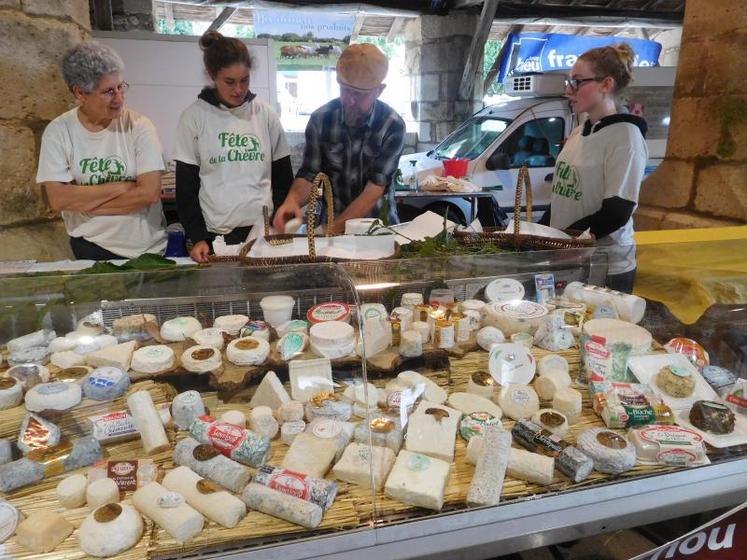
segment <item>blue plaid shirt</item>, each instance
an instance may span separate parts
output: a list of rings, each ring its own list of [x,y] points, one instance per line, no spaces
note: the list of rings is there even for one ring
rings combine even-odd
[[[378,202],[370,217],[378,217],[380,209],[385,199],[389,201],[389,223],[399,223],[394,197],[394,189],[390,187],[404,146],[405,126],[403,119],[390,107],[377,99],[366,123],[359,128],[351,129],[345,124],[342,105],[338,97],[313,112],[305,130],[305,146],[303,163],[296,176],[312,182],[317,173],[324,171],[330,178],[334,194],[335,215],[339,216],[363,190],[368,181],[387,188],[385,194]]]

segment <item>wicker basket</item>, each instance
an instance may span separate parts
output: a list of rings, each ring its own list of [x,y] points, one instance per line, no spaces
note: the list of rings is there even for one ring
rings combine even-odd
[[[522,234],[520,230],[520,223],[522,192],[525,188],[526,194],[526,213],[528,222],[532,220],[533,193],[528,170],[526,166],[522,166],[519,171],[516,190],[514,213],[514,231],[510,233],[496,228],[486,228],[482,233],[461,231],[455,232],[455,238],[461,245],[480,245],[486,243],[492,243],[502,248],[524,251],[589,248],[595,245],[594,237],[579,239],[580,232],[573,230],[564,230],[572,239],[552,238],[534,235]]]
[[[307,235],[287,234],[270,234],[269,213],[267,207],[263,207],[263,212],[265,232],[265,240],[272,245],[281,245],[289,243],[294,239],[305,237],[308,241],[308,254],[283,257],[270,257],[254,258],[248,256],[255,240],[248,243],[241,249],[239,257],[240,261],[250,266],[266,267],[280,265],[317,263],[332,262],[348,262],[353,259],[317,256],[314,231],[315,227],[317,205],[320,187],[323,192],[327,207],[327,227],[324,237],[333,237],[332,231],[334,222],[334,211],[332,187],[328,175],[319,172],[315,178],[311,191],[307,211]],[[399,246],[395,244],[395,254],[391,257],[396,259],[399,255]]]

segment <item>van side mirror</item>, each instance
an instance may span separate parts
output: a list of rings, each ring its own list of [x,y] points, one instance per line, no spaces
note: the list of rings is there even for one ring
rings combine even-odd
[[[503,152],[495,151],[488,159],[485,165],[488,170],[505,170],[510,169],[511,165],[511,161],[509,155]]]

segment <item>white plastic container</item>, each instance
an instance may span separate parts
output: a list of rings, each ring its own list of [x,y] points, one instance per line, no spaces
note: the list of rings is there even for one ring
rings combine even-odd
[[[259,302],[262,309],[265,322],[269,323],[272,327],[276,328],[291,320],[296,301],[293,297],[285,295],[278,295],[274,296],[266,296]]]

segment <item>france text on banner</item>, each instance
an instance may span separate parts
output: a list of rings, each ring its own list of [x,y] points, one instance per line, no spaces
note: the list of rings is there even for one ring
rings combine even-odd
[[[636,557],[630,560],[733,560],[747,558],[747,502],[729,511],[710,522],[690,532],[676,540]]]
[[[502,62],[497,81],[501,83],[513,74],[540,73],[570,69],[576,61],[579,55],[592,48],[606,46],[622,42],[629,44],[635,52],[634,66],[657,66],[662,46],[658,42],[639,39],[608,37],[580,37],[575,35],[544,33],[521,33],[519,34],[509,34],[507,55]]]
[[[334,67],[338,57],[350,41],[355,19],[354,15],[332,15],[316,12],[308,12],[293,10],[267,10],[255,9],[254,14],[254,25],[258,38],[274,39],[274,47],[278,70],[320,70]]]

